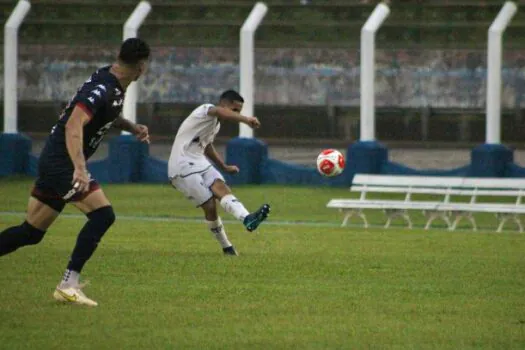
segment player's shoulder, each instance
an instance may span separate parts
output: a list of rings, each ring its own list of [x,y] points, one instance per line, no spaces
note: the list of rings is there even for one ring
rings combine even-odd
[[[192,116],[197,117],[205,117],[209,116],[208,113],[211,108],[215,107],[213,104],[209,103],[204,103],[195,108],[191,114]]]
[[[215,107],[215,105],[210,103],[205,103],[203,104],[202,104],[198,107],[196,108],[199,109],[207,111],[211,108]]]
[[[106,66],[96,70],[86,82],[83,87],[86,93],[91,93],[93,92],[99,96],[119,95],[123,94],[122,88],[120,86],[117,79],[114,75],[110,73],[111,66]]]

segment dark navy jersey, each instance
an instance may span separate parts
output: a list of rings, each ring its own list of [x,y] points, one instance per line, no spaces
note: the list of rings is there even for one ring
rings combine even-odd
[[[74,169],[66,146],[65,127],[75,107],[82,108],[90,117],[90,121],[83,127],[83,151],[86,161],[95,152],[104,136],[108,132],[116,118],[121,115],[125,94],[116,77],[109,72],[110,66],[106,66],[96,71],[79,89],[65,108],[58,121],[53,127],[41,154],[39,163],[41,170],[55,172]]]

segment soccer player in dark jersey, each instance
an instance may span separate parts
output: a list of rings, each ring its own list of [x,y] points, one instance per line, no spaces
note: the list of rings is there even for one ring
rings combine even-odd
[[[130,83],[137,80],[145,71],[150,53],[149,47],[142,39],[132,38],[123,42],[116,62],[109,66],[98,69],[80,88],[66,107],[55,126],[53,127],[39,158],[38,175],[29,200],[26,219],[21,225],[5,229],[0,235],[0,256],[8,254],[23,246],[38,244],[63,209],[66,203],[71,203],[86,215],[88,220],[78,235],[77,241],[62,280],[55,290],[53,296],[58,301],[95,306],[96,302],[90,299],[82,292],[79,277],[83,267],[95,251],[102,237],[116,219],[111,204],[98,184],[87,171],[86,163],[90,156],[95,152],[104,136],[111,127],[127,131],[135,135],[140,141],[149,143],[148,127],[126,120],[121,116],[125,92]]]

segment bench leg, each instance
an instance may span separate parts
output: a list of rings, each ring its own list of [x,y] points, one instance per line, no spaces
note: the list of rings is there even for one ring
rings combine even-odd
[[[476,232],[477,230],[477,224],[474,216],[473,213],[469,213],[469,215],[467,217],[471,223],[473,231]]]
[[[520,218],[519,215],[515,215],[514,219],[519,229],[519,232],[522,233],[523,233],[523,226]]]
[[[423,211],[423,215],[427,216],[427,222],[424,229],[427,230],[431,227],[433,221],[437,219],[441,219],[447,224],[447,228],[451,228],[451,224],[448,213],[443,211]]]
[[[475,218],[471,212],[457,211],[450,213],[455,216],[455,218],[453,222],[449,227],[449,231],[454,231],[459,223],[463,218],[465,218],[469,220],[472,226],[473,231],[477,231],[477,225],[475,219]]]
[[[506,222],[509,218],[509,216],[501,213],[497,213],[496,215],[498,218],[499,224],[497,230],[498,233],[502,232],[502,230]]]
[[[341,227],[345,227],[346,226],[349,219],[353,214],[353,211],[347,211],[345,214],[344,218],[342,222]],[[342,212],[343,212],[343,210],[339,210]]]
[[[358,215],[362,220],[363,222],[364,228],[368,228],[369,226],[366,216],[362,211],[363,210],[359,210]]]
[[[369,226],[366,216],[367,215],[363,213],[361,209],[356,209],[358,210],[351,209],[353,210],[340,210],[345,212],[346,213],[342,222],[341,227],[345,227],[347,224],[350,218],[355,215],[359,216],[362,220],[363,222],[364,228],[368,228]]]
[[[497,213],[496,215],[498,218],[499,224],[497,230],[498,233],[501,233],[503,229],[506,222],[510,219],[512,219],[517,225],[520,233],[523,233],[523,227],[520,216],[516,214]]]
[[[397,217],[400,217],[404,219],[408,225],[408,228],[411,229],[413,227],[411,219],[407,211],[406,210],[392,209],[383,209],[384,212],[387,216],[388,217],[386,222],[384,228],[389,228],[393,219]]]
[[[452,224],[449,228],[449,231],[454,231],[456,228],[458,224],[461,220],[464,217],[462,216],[456,216]]]

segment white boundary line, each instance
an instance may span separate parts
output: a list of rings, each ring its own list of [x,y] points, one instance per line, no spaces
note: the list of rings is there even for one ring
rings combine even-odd
[[[359,229],[365,231],[367,230],[360,224],[353,224],[349,223],[346,227],[341,227],[340,223],[305,221],[272,221],[270,217],[270,220],[264,222],[262,226],[296,226],[315,227],[346,228]],[[186,217],[165,217],[118,215],[117,213],[117,220],[138,221],[163,222],[178,222],[201,223],[205,222],[204,218]],[[10,211],[0,211],[0,217],[23,217],[26,212]],[[80,219],[85,219],[85,215],[81,214],[77,214],[61,213],[59,218]],[[396,228],[404,230],[407,229],[403,226],[393,226],[389,229],[384,229],[383,225],[373,224],[368,227],[375,229],[382,229],[386,232]],[[424,232],[442,231],[444,233],[448,233],[453,234],[453,232],[448,231],[446,227],[440,228],[436,227]],[[498,234],[498,233],[489,229],[484,229],[475,233],[488,234]],[[461,228],[454,231],[457,232],[465,232],[472,233],[471,228]],[[237,220],[223,219],[223,222],[228,224],[239,223]],[[405,231],[408,233],[425,229],[422,227],[414,226],[414,229]],[[518,231],[505,231],[505,230],[500,233],[513,233],[520,234]]]
[[[205,218],[185,217],[166,217],[144,216],[139,216],[121,215],[117,214],[117,220],[140,221],[163,222],[182,222],[201,223],[205,223]],[[263,225],[273,225],[292,226],[296,225],[307,226],[340,227],[339,223],[305,221],[274,221],[268,220],[263,223]],[[25,212],[9,211],[0,211],[0,216],[24,217]],[[80,214],[61,213],[59,218],[67,218],[84,219],[86,215]],[[237,223],[240,221],[228,219],[221,219],[225,223]]]

